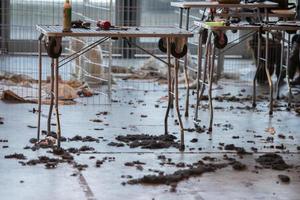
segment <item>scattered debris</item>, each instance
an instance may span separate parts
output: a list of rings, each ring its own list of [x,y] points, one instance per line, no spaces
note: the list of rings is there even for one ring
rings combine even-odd
[[[102,123],[103,121],[104,120],[96,119],[92,119],[89,121],[97,123]]]
[[[144,134],[129,134],[125,136],[121,135],[120,135],[116,137],[116,140],[126,143],[130,148],[133,148],[140,147],[144,149],[158,149],[174,147],[177,148],[179,147],[179,143],[175,142],[176,137],[172,135],[157,135],[159,136]]]
[[[34,144],[38,142],[39,141],[35,138],[32,138],[28,141],[32,144]]]
[[[69,141],[75,141],[90,142],[99,142],[99,139],[95,138],[91,136],[87,136],[83,137],[79,135],[76,135],[72,138],[68,138]]]
[[[26,126],[29,128],[36,129],[37,127],[38,126],[28,125]]]
[[[125,146],[124,143],[111,142],[107,144],[109,145],[107,146],[121,147]]]
[[[189,142],[194,143],[198,142],[198,139],[196,138],[194,138]]]
[[[4,158],[7,159],[12,159],[25,160],[27,159],[23,154],[19,153],[13,153],[15,154],[5,155]]]
[[[280,155],[273,153],[269,153],[265,154],[256,159],[257,162],[265,168],[270,168],[276,170],[284,170],[290,168],[290,166],[286,164],[282,157]]]
[[[235,161],[232,165],[232,167],[233,169],[238,171],[242,171],[248,168],[247,167],[245,164],[244,164],[238,161]]]
[[[267,128],[266,127],[265,132],[271,133],[270,134],[274,135],[276,132],[274,127],[269,127],[271,128]]]
[[[210,172],[214,172],[215,170],[223,168],[227,166],[227,164],[205,164],[200,163],[197,167],[192,167],[189,169],[184,169],[178,170],[171,174],[163,175],[146,175],[141,178],[137,179],[133,179],[126,182],[129,184],[164,184],[168,185],[177,183],[184,180],[188,179],[191,177],[200,176],[204,173]]]
[[[103,111],[101,112],[100,112],[96,114],[97,116],[100,115],[108,115],[108,111]]]
[[[278,174],[278,178],[282,181],[281,182],[285,183],[289,183],[290,181],[290,177],[289,176],[280,174],[279,176]]]
[[[233,144],[228,144],[226,145],[225,145],[224,149],[227,150],[234,150],[238,153],[237,154],[243,155],[246,154],[251,154],[251,153],[246,151],[243,147],[237,147]]]
[[[141,165],[145,165],[146,163],[141,162],[137,160],[138,161],[127,162],[123,164],[126,166],[130,166]]]

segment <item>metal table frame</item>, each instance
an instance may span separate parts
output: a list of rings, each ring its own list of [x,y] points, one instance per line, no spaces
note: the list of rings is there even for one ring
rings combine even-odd
[[[269,16],[268,9],[272,8],[276,8],[279,4],[272,2],[268,1],[262,2],[248,3],[244,3],[242,2],[238,4],[221,4],[215,1],[214,2],[200,1],[202,2],[196,1],[198,2],[171,2],[171,6],[176,7],[180,9],[180,15],[179,26],[182,26],[183,20],[183,13],[185,9],[186,11],[186,27],[190,26],[189,25],[189,21],[190,11],[193,8],[237,8],[235,9],[240,8],[257,9],[258,15],[258,16],[262,16],[261,15],[259,8],[264,9],[264,15],[267,22],[269,18]]]
[[[290,43],[291,37],[288,33],[286,64],[283,64],[284,57],[285,35],[285,31],[295,31],[300,30],[300,26],[289,26],[277,25],[263,24],[260,26],[249,25],[239,26],[234,25],[228,26],[208,26],[201,22],[195,22],[195,26],[196,25],[200,27],[199,37],[198,56],[198,64],[197,87],[197,91],[196,93],[197,97],[195,109],[195,123],[199,122],[198,121],[198,113],[199,105],[203,95],[205,89],[205,85],[208,85],[208,93],[210,114],[209,127],[209,131],[212,131],[213,119],[212,89],[212,81],[214,64],[215,54],[215,49],[214,45],[212,41],[214,31],[241,30],[251,30],[258,34],[257,57],[257,69],[253,81],[253,107],[256,107],[256,87],[257,73],[260,66],[260,61],[265,62],[265,68],[268,80],[269,88],[269,97],[270,101],[269,106],[269,114],[272,115],[273,113],[273,83],[271,75],[268,68],[269,44],[269,37],[270,31],[282,31],[281,50],[281,54],[280,73],[279,77],[281,77],[283,67],[287,68],[286,69],[286,75],[289,95],[288,100],[288,109],[291,105],[292,94],[291,90],[289,74],[288,73]],[[207,29],[209,32],[206,44],[205,60],[204,67],[203,77],[201,79],[202,67],[202,33],[203,29]],[[261,38],[260,36],[262,31],[265,31],[266,41],[265,58],[262,58],[261,53]],[[278,78],[276,82],[277,88],[277,99],[279,99],[279,95],[280,89],[279,85],[280,79]],[[206,82],[207,75],[208,73],[208,82]]]
[[[211,2],[204,1],[200,2],[171,2],[171,6],[179,8],[180,10],[179,28],[183,28],[183,13],[185,9],[186,11],[186,18],[185,29],[189,31],[189,23],[190,10],[193,8],[246,8],[252,8],[257,10],[260,21],[263,20],[259,17],[261,16],[260,11],[258,8],[260,8],[264,9],[264,13],[266,21],[267,22],[268,22],[269,16],[268,10],[269,8],[273,8],[278,6],[278,4],[273,2],[267,1],[265,2],[255,3],[226,4],[221,4],[217,2]],[[184,70],[186,89],[185,113],[185,117],[188,117],[189,113],[189,80],[188,71],[189,67],[187,65],[187,56],[185,56],[184,59]]]
[[[261,30],[261,26],[249,25],[242,25],[220,26],[208,26],[201,22],[195,22],[195,25],[200,27],[199,35],[198,56],[198,62],[197,81],[196,96],[195,114],[194,121],[196,125],[198,122],[198,112],[205,88],[205,86],[208,86],[208,91],[209,109],[210,113],[209,126],[208,131],[211,132],[213,124],[213,113],[212,90],[212,84],[215,55],[215,48],[213,40],[213,32],[216,31],[240,30],[246,30],[253,31],[253,34],[259,34],[260,36]],[[204,29],[208,29],[208,35],[207,40],[205,45],[205,49],[204,70],[202,76],[202,34]],[[260,37],[258,37],[258,59],[260,56]],[[268,66],[266,62],[265,67],[267,74],[269,73]],[[270,91],[273,91],[273,86],[269,83]],[[256,83],[256,75],[253,82]],[[271,101],[272,103],[272,95],[270,95]],[[252,93],[255,94],[255,92]]]
[[[37,25],[36,28],[41,33],[38,40],[39,42],[38,54],[39,62],[39,68],[38,72],[39,76],[38,85],[38,120],[37,139],[40,140],[42,104],[42,93],[41,95],[42,87],[42,41],[44,37],[54,37],[60,40],[64,37],[99,37],[102,38],[93,43],[66,57],[59,61],[60,58],[52,59],[51,66],[51,78],[50,82],[51,88],[51,95],[48,119],[47,124],[47,130],[49,134],[51,130],[51,118],[54,105],[55,106],[57,129],[57,146],[61,147],[61,129],[58,99],[59,79],[58,81],[59,73],[59,68],[70,62],[91,49],[112,38],[123,39],[153,57],[164,63],[168,66],[168,108],[167,106],[164,122],[165,134],[168,134],[168,121],[169,113],[174,97],[175,99],[175,106],[181,134],[180,139],[180,150],[183,151],[185,147],[184,142],[184,130],[179,107],[179,96],[178,87],[179,83],[178,79],[179,61],[176,57],[174,67],[171,62],[171,39],[175,37],[185,38],[188,46],[188,37],[192,37],[193,33],[182,29],[171,27],[129,27],[125,30],[112,30],[108,31],[96,30],[96,28],[90,30],[82,29],[73,29],[72,32],[62,32],[62,27],[60,26]],[[167,61],[166,61],[155,55],[151,52],[129,41],[128,38],[137,38],[139,37],[166,38],[167,50]],[[109,65],[109,84],[111,84],[110,76],[111,70]],[[175,86],[174,88],[174,93],[172,87],[172,83],[173,81]],[[109,97],[111,96],[110,91],[111,87],[109,85]],[[175,71],[172,77],[172,69]]]
[[[289,60],[291,44],[291,34],[285,32],[290,31],[299,31],[300,29],[300,28],[299,24],[294,26],[290,25],[284,25],[284,22],[282,25],[278,24],[272,25],[264,25],[263,30],[267,32],[274,31],[279,31],[282,33],[281,48],[281,54],[280,73],[279,77],[276,82],[276,98],[279,99],[280,97],[280,78],[282,74],[283,70],[283,68],[286,68],[286,77],[288,89],[288,109],[292,108],[291,107],[292,99],[292,91],[290,83],[289,70]],[[284,56],[285,50],[284,52],[285,46],[285,42],[286,44],[286,50],[287,48],[286,55],[286,62],[284,65]],[[287,35],[287,41],[286,38],[286,33]]]

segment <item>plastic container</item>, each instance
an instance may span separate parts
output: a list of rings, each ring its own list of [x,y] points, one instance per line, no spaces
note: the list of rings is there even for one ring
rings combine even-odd
[[[71,0],[66,0],[63,7],[63,32],[69,32],[71,31],[72,23],[71,25],[72,19],[72,7],[70,1]]]

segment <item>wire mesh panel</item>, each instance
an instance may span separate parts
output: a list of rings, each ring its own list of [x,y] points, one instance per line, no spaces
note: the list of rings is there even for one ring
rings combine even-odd
[[[1,91],[9,89],[18,93],[21,97],[37,99],[37,72],[38,68],[37,49],[38,32],[34,29],[36,24],[47,24],[51,25],[62,24],[63,0],[1,0],[1,7],[1,22],[1,46],[0,65],[1,79]],[[107,89],[106,82],[99,80],[104,76],[107,80],[107,66],[111,63],[113,74],[113,86],[115,90],[127,88],[137,90],[157,90],[162,89],[166,79],[166,65],[156,61],[147,54],[122,40],[113,41],[110,49],[110,41],[105,42],[91,51],[79,57],[60,69],[61,80],[66,82],[75,80],[88,84],[97,95],[90,97],[75,98],[82,103],[92,104],[108,103],[108,99],[103,94]],[[120,26],[179,26],[179,9],[170,6],[171,0],[158,0],[154,1],[140,0],[72,0],[72,20],[82,20],[90,22],[95,25],[98,20],[110,20],[112,24]],[[247,33],[239,32],[235,33],[227,32],[228,39],[240,45],[224,52],[225,57],[224,64],[223,76],[230,74],[239,74],[245,68],[247,76],[251,76],[248,72],[255,68],[249,57],[245,42],[239,39],[240,36]],[[100,38],[64,38],[63,43],[63,54],[62,58],[95,41]],[[165,54],[158,50],[158,38],[140,38],[129,40],[162,58],[166,58]],[[189,64],[196,68],[197,58],[196,45],[198,41],[197,33],[194,38],[190,38]],[[47,78],[50,74],[51,59],[43,51],[43,79],[47,85]],[[201,20],[202,13],[196,9],[192,9],[189,29],[194,31],[193,20]],[[112,50],[112,62],[109,61],[110,50]],[[15,76],[19,77],[18,81],[13,80]],[[249,60],[240,60],[244,58]],[[47,97],[47,93],[43,94]]]
[[[37,51],[38,44],[37,39],[39,35],[35,28],[36,24],[44,24],[51,25],[62,24],[63,16],[63,5],[64,1],[60,0],[5,0],[1,2],[1,14],[6,17],[1,19],[1,36],[1,40],[0,71],[1,91],[9,90],[24,98],[36,101],[37,95],[38,64]],[[91,72],[97,72],[102,67],[98,63],[104,64],[108,62],[108,54],[101,51],[110,48],[107,42],[92,52],[87,53],[70,63],[60,69],[61,82],[68,84],[75,88],[71,92],[76,93],[79,86],[85,86],[84,82],[94,86],[92,89],[95,95],[88,98],[77,98],[74,100],[83,103],[108,103],[107,96],[99,95],[108,88],[102,83],[93,84],[95,80],[82,77],[82,72],[76,68],[80,67]],[[98,20],[103,19],[111,20],[113,13],[112,9],[114,0],[72,0],[72,20],[84,20],[95,24]],[[89,39],[75,38],[82,43],[69,42],[72,41],[68,38],[63,40],[63,54],[61,58],[72,53],[72,48],[84,47],[98,38],[91,38]],[[43,52],[43,83],[43,87],[48,87],[51,68],[51,59]],[[43,97],[48,98],[50,93],[45,92]],[[78,83],[74,84],[75,79]],[[78,63],[79,59],[81,63]]]

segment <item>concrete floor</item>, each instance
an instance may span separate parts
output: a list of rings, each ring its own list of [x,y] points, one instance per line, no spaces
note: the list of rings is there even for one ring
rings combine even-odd
[[[36,125],[37,115],[30,112],[37,105],[27,104],[7,104],[0,101],[0,117],[4,117],[4,124],[0,126],[0,139],[7,139],[9,143],[0,143],[0,199],[9,200],[29,199],[33,200],[48,199],[64,200],[69,199],[108,199],[112,200],[123,199],[145,200],[192,199],[199,200],[236,199],[240,200],[249,199],[260,199],[300,200],[300,151],[296,150],[300,143],[299,118],[293,111],[289,112],[283,107],[278,107],[283,111],[276,111],[273,117],[268,117],[268,103],[264,101],[258,102],[257,111],[239,109],[235,107],[251,106],[251,102],[234,103],[230,102],[215,102],[215,106],[224,108],[215,111],[215,126],[212,134],[191,132],[186,132],[186,150],[183,154],[174,148],[158,150],[132,149],[126,146],[120,148],[108,146],[108,142],[115,141],[115,136],[132,133],[163,134],[163,123],[166,101],[160,99],[166,95],[165,88],[160,90],[154,91],[117,90],[114,94],[114,99],[121,101],[111,105],[87,105],[61,106],[62,132],[65,137],[72,137],[77,134],[83,136],[104,137],[99,143],[66,142],[62,143],[63,147],[76,147],[87,145],[94,147],[98,153],[92,154],[97,159],[89,160],[90,154],[82,154],[74,157],[76,161],[90,166],[81,173],[67,164],[60,164],[56,169],[48,170],[43,165],[31,166],[22,166],[15,160],[4,159],[5,154],[22,153],[29,159],[44,155],[53,156],[44,150],[32,151],[23,149],[25,145],[30,145],[29,139],[36,136],[36,129],[28,128],[27,125]],[[183,181],[178,184],[176,193],[170,192],[170,186],[162,185],[157,186],[145,185],[120,185],[128,180],[120,177],[124,175],[131,175],[135,178],[148,174],[154,174],[147,169],[157,169],[170,173],[178,169],[174,166],[160,166],[157,156],[162,154],[176,162],[192,163],[201,159],[207,155],[222,159],[224,154],[237,158],[248,166],[247,171],[238,172],[229,167]],[[282,171],[277,171],[269,169],[259,169],[257,174],[254,166],[257,165],[255,158],[266,152],[274,152],[279,151],[287,163],[293,165],[293,169]],[[220,142],[243,147],[251,153],[251,147],[258,147],[258,153],[247,155],[241,160],[234,152],[217,149]],[[246,84],[236,84],[232,86],[222,83],[224,89],[215,86],[214,93],[220,95],[229,91],[234,95],[238,94],[242,88],[247,90],[244,95],[251,92],[251,87]],[[133,167],[125,167],[124,162],[139,160],[146,163],[142,172]],[[115,162],[106,162],[99,168],[95,168],[95,160],[106,156],[115,157]],[[185,128],[193,128],[193,112],[191,108],[190,117],[183,120]],[[208,113],[204,108],[200,110],[201,125],[207,125]],[[178,136],[179,130],[173,120],[177,118],[170,117],[170,132]],[[278,174],[287,174],[292,181],[288,184],[279,183]],[[280,145],[284,145],[288,148],[283,151],[267,148],[271,145]],[[108,111],[109,115],[99,117],[95,116],[98,111]],[[276,132],[273,136],[264,130],[273,126]],[[104,123],[96,123],[89,121],[96,118],[104,119]],[[266,138],[270,136],[274,137],[274,143],[267,143]],[[46,115],[42,119],[43,130],[46,128]],[[284,134],[287,139],[280,139],[277,134]],[[194,138],[198,138],[198,142],[194,143],[189,142]],[[181,105],[183,105],[184,95],[181,95]],[[47,106],[43,106],[45,115],[47,112]],[[70,176],[74,173],[79,173],[79,176]],[[149,116],[141,119],[141,114]],[[233,139],[232,136],[239,136],[239,139]],[[94,128],[103,128],[103,130],[94,130]],[[278,102],[284,106],[286,102]],[[261,138],[253,137],[260,134]],[[253,140],[255,144],[247,143]],[[6,145],[10,146],[7,148],[1,148]],[[182,89],[180,94],[185,94]],[[194,103],[194,95],[191,102]],[[129,104],[130,100],[134,104]],[[230,124],[230,128],[226,128]],[[198,150],[200,146],[202,150]]]

